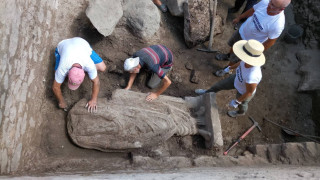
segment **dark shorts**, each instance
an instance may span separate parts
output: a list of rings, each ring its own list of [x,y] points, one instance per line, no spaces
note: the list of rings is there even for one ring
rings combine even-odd
[[[239,30],[235,31],[237,32],[234,32],[230,39],[228,40],[228,44],[231,48],[234,44],[235,43],[240,40],[242,40],[241,36],[239,32]]]
[[[92,49],[92,55],[91,53],[90,57],[94,63],[95,64],[101,63],[103,61],[101,57],[94,51]],[[60,59],[60,54],[58,52],[57,47],[55,50],[55,57],[56,61],[55,65],[55,69],[56,71],[59,65]]]
[[[235,31],[237,32],[234,32],[230,39],[229,38],[228,44],[231,48],[232,48],[232,47],[237,41],[242,40],[241,36],[239,32],[239,30]],[[232,53],[229,59],[230,61],[231,62],[236,63],[240,61],[240,59],[233,53]]]

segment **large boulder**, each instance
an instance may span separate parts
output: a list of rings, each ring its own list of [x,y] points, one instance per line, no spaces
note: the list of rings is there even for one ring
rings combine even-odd
[[[141,149],[150,148],[158,145],[165,141],[174,135],[181,136],[193,135],[198,134],[204,137],[207,148],[220,147],[223,145],[221,127],[214,93],[208,93],[204,95],[196,97],[188,97],[186,101],[180,98],[165,96],[161,96],[156,100],[152,102],[147,102],[145,98],[147,94],[120,89],[113,92],[112,99],[108,101],[104,98],[98,99],[99,109],[97,113],[88,113],[84,107],[87,102],[86,99],[81,100],[73,107],[69,113],[67,126],[68,132],[73,142],[81,147],[109,152],[124,151],[129,151],[135,149]]]
[[[210,0],[189,0],[188,3],[184,3],[184,35],[185,41],[188,47],[190,48],[202,43],[207,40],[210,34],[210,7],[209,9]],[[215,25],[214,31],[214,35],[222,32],[222,18],[216,14],[215,18],[214,27]]]
[[[171,15],[176,16],[183,17],[184,15],[183,7],[183,3],[188,3],[188,0],[167,0],[166,4],[171,14]]]
[[[319,69],[320,65],[320,62],[318,58],[320,57],[320,52],[317,50],[303,50],[296,53],[297,58],[300,62],[300,66],[299,71],[301,72],[302,76],[301,80],[299,84],[298,91],[307,91],[320,90],[320,73]]]
[[[127,20],[127,24],[133,31],[135,33],[140,37],[144,39],[148,39],[154,36],[155,33],[159,30],[160,26],[160,20],[161,20],[159,11],[157,7],[155,6],[151,0],[124,0],[123,9],[124,7],[124,16],[125,16]]]
[[[123,11],[121,3],[121,1],[117,0],[91,0],[87,9],[86,12],[87,17],[88,17],[93,25],[98,31],[100,33],[105,36],[112,34],[112,33],[120,19],[123,15]]]

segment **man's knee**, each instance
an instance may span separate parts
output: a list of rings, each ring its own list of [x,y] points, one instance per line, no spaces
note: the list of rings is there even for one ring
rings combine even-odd
[[[147,85],[149,88],[153,89],[159,86],[160,82],[158,83],[153,82],[149,81]]]
[[[96,67],[98,71],[102,72],[106,71],[106,66],[104,62],[103,62],[96,64]]]

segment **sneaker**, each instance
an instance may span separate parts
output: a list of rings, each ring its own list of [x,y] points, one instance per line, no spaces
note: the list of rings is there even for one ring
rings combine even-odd
[[[238,111],[234,110],[232,111],[228,111],[227,114],[231,117],[235,118],[239,116],[243,116],[246,114],[244,113],[238,113]]]
[[[229,74],[222,69],[221,70],[219,70],[215,72],[214,73],[215,76],[222,77],[227,74]]]
[[[230,56],[230,54],[227,54],[219,53],[215,56],[216,60],[223,61],[228,61]]]
[[[195,93],[201,95],[206,93],[206,90],[204,89],[197,89],[196,88]]]

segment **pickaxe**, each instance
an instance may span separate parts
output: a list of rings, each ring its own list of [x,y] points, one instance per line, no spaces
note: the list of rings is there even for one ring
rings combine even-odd
[[[259,122],[256,122],[250,115],[249,118],[253,123],[253,124],[240,138],[230,147],[222,154],[227,155],[230,150],[238,144],[239,144],[241,140],[245,138],[256,126],[261,133],[261,128],[258,123]]]
[[[208,49],[202,49],[200,48],[196,50],[210,53],[217,52],[217,50],[212,49],[213,38],[214,34],[215,23],[215,19],[217,10],[217,1],[219,0],[212,0],[210,2],[211,19],[210,35]],[[213,3],[212,1],[213,1],[215,2]]]

